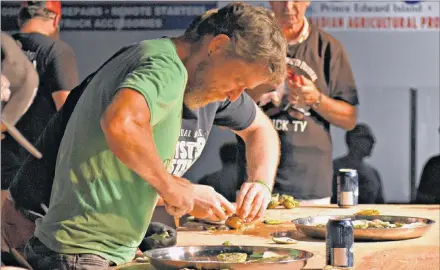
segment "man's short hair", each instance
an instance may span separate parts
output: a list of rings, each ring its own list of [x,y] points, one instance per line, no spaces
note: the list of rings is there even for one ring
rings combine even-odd
[[[61,5],[61,1],[22,1],[21,6],[18,17],[19,24],[20,26],[30,19],[37,17],[48,19],[54,19],[61,16],[62,12]]]
[[[287,43],[280,26],[278,22],[271,11],[263,7],[250,5],[245,3],[235,2],[219,9],[210,10],[195,19],[184,33],[185,39],[191,42],[196,42],[207,35],[214,35],[225,34],[231,39],[232,43],[230,51],[234,56],[238,56],[249,62],[258,62],[266,64],[270,70],[271,75],[268,83],[280,84],[285,78],[286,74],[286,67],[285,60],[287,52]]]

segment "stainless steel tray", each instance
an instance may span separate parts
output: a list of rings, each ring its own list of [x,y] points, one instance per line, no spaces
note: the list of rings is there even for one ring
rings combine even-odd
[[[291,270],[302,269],[313,255],[312,253],[302,250],[282,248],[257,246],[188,246],[186,247],[175,247],[159,249],[145,252],[145,255],[149,258],[150,262],[156,269],[165,270],[174,270],[186,268],[193,269],[228,269],[232,270],[245,269],[266,269],[270,268],[280,270]],[[290,255],[293,259],[277,262],[253,263],[248,262],[242,263],[224,263],[217,260],[216,256],[222,253],[241,252],[249,255],[256,253],[263,253],[269,251],[283,256]]]
[[[371,216],[360,216],[348,215],[343,217],[349,217],[355,220],[369,220],[380,219],[380,220],[394,223],[399,222],[408,224],[418,222],[424,223],[424,225],[410,228],[378,228],[358,229],[354,229],[354,236],[355,240],[372,241],[406,240],[420,237],[424,235],[431,227],[436,222],[430,219],[414,217],[394,216],[383,215]],[[307,236],[320,239],[325,239],[326,227],[322,228],[311,225],[314,224],[326,224],[331,217],[340,217],[342,216],[316,216],[312,217],[300,218],[292,221],[295,225],[296,229]]]

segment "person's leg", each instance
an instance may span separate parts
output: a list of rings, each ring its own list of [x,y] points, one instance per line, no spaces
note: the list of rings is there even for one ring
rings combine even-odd
[[[36,237],[32,237],[29,241],[25,248],[25,256],[30,265],[36,270],[47,270],[51,269],[64,270],[101,270],[107,269],[113,264],[109,261],[97,255],[91,254],[61,254],[53,251],[48,248],[40,241]]]

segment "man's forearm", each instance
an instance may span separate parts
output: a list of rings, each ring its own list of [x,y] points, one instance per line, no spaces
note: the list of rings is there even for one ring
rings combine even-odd
[[[269,130],[274,132],[269,132],[265,129],[260,131],[256,131],[245,141],[246,145],[246,152],[248,180],[253,181],[260,180],[264,182],[272,189],[274,184],[275,177],[279,161],[280,152],[280,148],[278,135],[275,130]]]
[[[346,130],[350,130],[354,128],[356,124],[357,118],[357,112],[356,107],[351,105],[346,102],[333,99],[323,94],[322,95],[321,102],[319,106],[314,110],[325,119],[329,122],[334,125],[342,128]]]
[[[249,181],[255,181],[260,180],[265,182],[272,189],[279,161],[280,151],[280,144],[278,135],[276,131],[273,127],[271,121],[263,114],[259,108],[256,119],[255,120],[257,127],[244,134],[237,133],[242,138],[245,143],[246,147],[247,171]]]

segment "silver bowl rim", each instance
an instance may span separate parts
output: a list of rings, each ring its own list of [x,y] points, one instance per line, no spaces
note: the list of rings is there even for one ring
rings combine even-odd
[[[405,228],[401,227],[397,228],[370,228],[364,229],[354,228],[355,231],[366,231],[379,230],[377,231],[384,230],[388,231],[391,230],[405,230],[417,228],[421,228],[430,227],[436,223],[436,221],[431,219],[419,217],[402,216],[386,215],[375,215],[367,216],[345,215],[321,215],[323,216],[317,215],[319,216],[313,216],[298,218],[291,221],[291,222],[295,224],[295,226],[300,226],[314,228],[321,229],[325,230],[327,228],[323,228],[310,225],[306,224],[299,224],[298,221],[313,218],[324,217],[322,218],[330,217],[328,218],[335,217],[362,217],[375,218],[380,219],[380,217],[384,217],[402,219],[421,219],[426,221],[423,226],[419,226],[412,228]]]
[[[274,262],[263,262],[260,264],[286,264],[294,262],[303,261],[307,261],[316,255],[309,251],[299,249],[287,248],[276,247],[260,246],[247,246],[239,245],[241,246],[236,245],[232,246],[212,245],[204,245],[202,246],[176,246],[156,249],[144,252],[144,255],[148,257],[149,259],[167,261],[173,261],[181,263],[211,263],[232,265],[237,265],[249,263],[250,262],[238,263],[233,263],[217,261],[199,261],[181,260],[161,259],[152,256],[152,252],[158,252],[175,248],[182,248],[186,249],[191,248],[202,248],[200,249],[209,248],[213,248],[236,247],[253,249],[254,248],[263,248],[283,250],[296,250],[301,252],[305,252],[306,257],[297,259],[292,259]],[[253,264],[259,264],[258,262]]]

